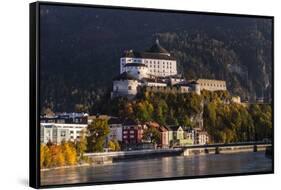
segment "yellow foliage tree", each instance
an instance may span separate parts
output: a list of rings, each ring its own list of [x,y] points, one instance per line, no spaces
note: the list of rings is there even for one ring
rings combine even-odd
[[[115,151],[120,151],[121,149],[119,143],[115,138],[113,141],[115,145]]]
[[[51,163],[50,165],[51,167],[55,167],[64,166],[65,164],[65,158],[62,150],[60,145],[52,145],[50,148],[51,159]]]
[[[115,139],[111,140],[108,142],[108,148],[112,151],[120,151],[120,149],[121,149],[119,144],[117,140]]]
[[[68,143],[62,143],[61,146],[62,152],[65,160],[65,164],[68,165],[73,165],[77,163],[77,157],[76,150],[74,146],[71,142],[66,142]]]
[[[46,168],[50,167],[51,163],[51,154],[48,146],[42,144],[41,146],[40,144],[40,167],[42,168]]]
[[[113,141],[111,139],[108,143],[108,147],[111,151],[115,151],[115,145]]]
[[[43,168],[44,167],[43,163],[44,164],[45,157],[44,146],[46,146],[41,144],[40,147],[40,168]]]

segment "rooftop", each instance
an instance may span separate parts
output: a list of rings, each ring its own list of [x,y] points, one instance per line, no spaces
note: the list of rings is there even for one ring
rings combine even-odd
[[[174,57],[166,55],[166,54],[153,53],[149,52],[138,52],[131,50],[129,51],[124,51],[123,55],[122,56],[122,57],[137,58],[142,58],[153,59],[170,60],[177,60]]]
[[[165,54],[170,55],[170,54],[166,49],[161,46],[158,39],[156,39],[155,44],[152,45],[151,48],[146,51],[146,52],[153,53]]]
[[[226,83],[226,81],[224,80],[208,79],[198,78],[200,79],[196,80],[197,83],[204,82],[213,82],[222,83]]]
[[[159,44],[159,40],[157,39],[155,43],[147,50],[143,52],[139,52],[131,50],[128,51],[124,51],[122,57],[139,58],[157,59],[168,60],[176,60],[175,58],[171,56],[169,52]]]

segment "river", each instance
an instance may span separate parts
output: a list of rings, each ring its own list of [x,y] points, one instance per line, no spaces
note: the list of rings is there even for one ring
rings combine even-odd
[[[272,170],[272,159],[266,157],[264,152],[245,152],[243,153],[221,154],[198,155],[188,156],[174,156],[140,160],[129,160],[113,163],[108,165],[88,166],[57,169],[45,171],[41,171],[41,185],[47,185],[70,184],[76,183],[97,182],[144,179],[161,178],[206,175],[238,173],[251,172],[268,172]]]

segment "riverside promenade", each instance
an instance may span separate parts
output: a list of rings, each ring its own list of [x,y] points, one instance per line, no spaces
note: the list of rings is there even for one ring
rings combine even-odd
[[[250,142],[248,143],[243,143],[221,144],[198,145],[180,146],[176,146],[172,148],[160,149],[135,150],[131,151],[108,152],[96,153],[88,153],[83,156],[89,157],[95,164],[104,164],[126,159],[142,159],[158,157],[175,156],[188,156],[192,155],[215,154],[222,154],[233,153],[246,152],[250,152],[267,151],[265,150],[272,147],[271,143],[255,142]]]

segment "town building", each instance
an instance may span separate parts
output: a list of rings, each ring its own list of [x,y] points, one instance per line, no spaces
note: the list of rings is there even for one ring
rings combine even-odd
[[[167,128],[163,126],[160,126],[159,129],[161,135],[160,142],[159,146],[162,148],[169,148],[169,132]]]
[[[56,115],[50,116],[44,115],[40,116],[40,141],[45,144],[49,142],[55,143],[56,144],[60,144],[63,140],[66,141],[72,141],[79,140],[80,136],[80,132],[87,127],[88,121],[88,114],[86,113],[57,113]]]
[[[55,115],[51,116],[44,115],[40,116],[40,122],[43,123],[59,123],[80,124],[87,124],[88,120],[88,114],[86,113],[78,113],[72,112],[74,113],[59,113]]]
[[[107,142],[111,140],[116,140],[120,142],[122,142],[123,138],[123,128],[122,121],[118,118],[114,117],[111,117],[108,121],[109,129],[110,127],[110,132],[108,136],[107,137]]]
[[[142,143],[143,133],[144,130],[144,126],[137,122],[132,120],[126,120],[123,122],[122,139],[123,144],[135,144]]]
[[[168,130],[168,134],[169,144],[172,145],[177,145],[175,144],[179,145],[180,143],[180,141],[184,140],[184,131],[182,127],[180,126],[173,126],[169,125],[171,126],[166,126],[166,127]]]
[[[84,130],[86,130],[87,124],[63,123],[40,123],[40,139],[41,143],[45,144],[49,142],[56,143],[54,144],[59,144],[63,141],[70,141],[75,142],[73,141],[79,140],[81,131]]]
[[[194,131],[194,144],[202,145],[210,143],[209,142],[209,137],[208,133],[201,128],[195,128],[193,129]]]
[[[159,123],[155,122],[147,122],[146,125],[149,129],[149,127],[154,128],[158,130],[160,134],[160,141],[158,145],[158,147],[164,148],[168,148],[169,146],[169,133],[168,129],[164,126],[161,126]]]

